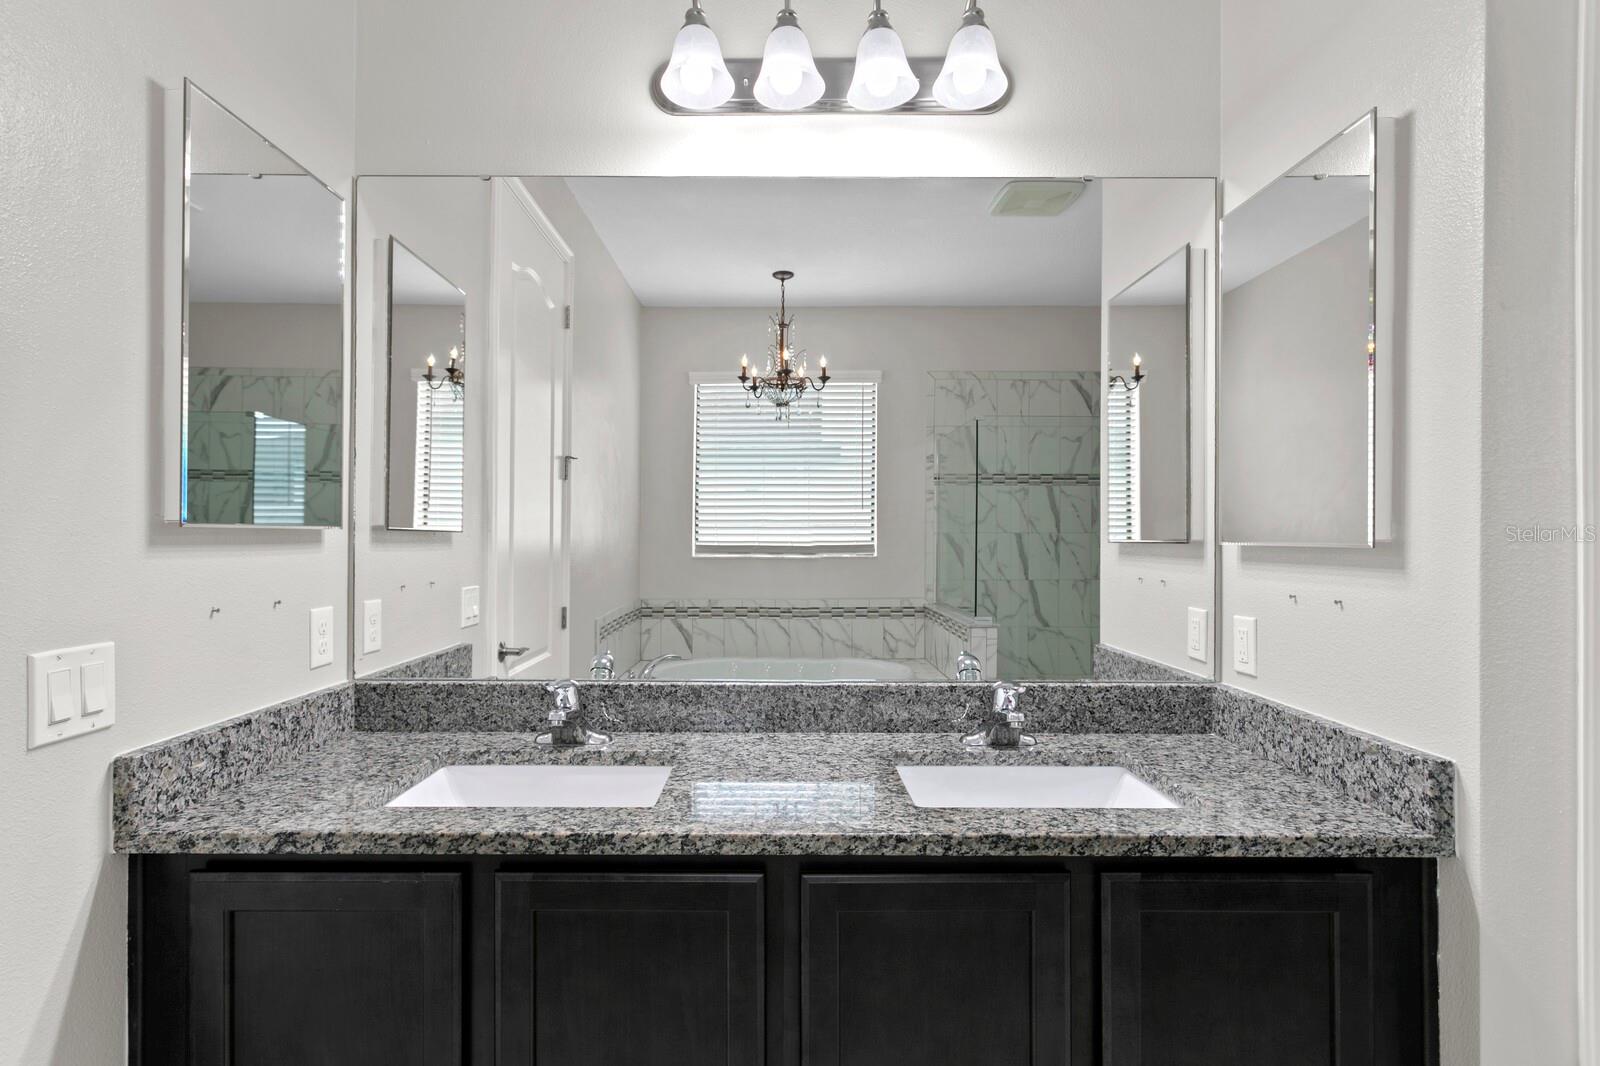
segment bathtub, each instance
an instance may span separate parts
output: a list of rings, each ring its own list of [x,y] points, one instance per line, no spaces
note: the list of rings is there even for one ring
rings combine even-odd
[[[802,658],[720,657],[662,661],[652,672],[652,679],[682,681],[894,681],[938,678],[928,663],[858,658]]]

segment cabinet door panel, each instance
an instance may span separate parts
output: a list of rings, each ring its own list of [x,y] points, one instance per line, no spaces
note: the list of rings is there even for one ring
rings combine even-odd
[[[190,876],[191,1053],[193,1066],[367,1066],[432,1066],[462,1061],[461,910],[459,876],[451,873],[199,873]]]
[[[802,1052],[807,1066],[1026,1066],[1067,1061],[1068,991],[1067,877],[1063,874],[806,876],[802,880]]]
[[[504,873],[497,875],[498,978],[497,1061],[505,1066],[757,1066],[763,1059],[764,1002],[763,881],[761,874],[639,874],[585,875]]]
[[[1184,875],[1117,873],[1102,876],[1103,1060],[1106,1066],[1222,1066],[1256,1062],[1285,1066],[1369,1066],[1374,1060],[1374,977],[1371,939],[1373,894],[1370,875],[1360,873],[1311,876]]]

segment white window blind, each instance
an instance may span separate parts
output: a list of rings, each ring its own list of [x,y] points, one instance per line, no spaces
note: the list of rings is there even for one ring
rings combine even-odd
[[[259,525],[305,525],[306,467],[305,453],[306,429],[304,424],[254,412],[253,523]]]
[[[778,421],[770,401],[750,399],[738,382],[699,382],[694,390],[694,474],[693,555],[876,555],[876,534],[878,382],[870,380],[842,381],[834,377],[823,392],[810,394],[797,405],[789,422]]]
[[[1140,540],[1140,486],[1139,482],[1140,392],[1114,385],[1108,392],[1105,405],[1108,441],[1107,468],[1108,490],[1108,535],[1110,542]]]
[[[413,528],[458,531],[463,528],[464,472],[464,427],[465,393],[446,384],[435,390],[425,379],[416,381],[416,457],[414,479]]]

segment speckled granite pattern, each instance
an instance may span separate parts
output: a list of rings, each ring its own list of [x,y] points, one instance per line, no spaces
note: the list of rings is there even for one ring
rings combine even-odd
[[[944,732],[989,707],[988,685],[956,683],[733,684],[653,682],[580,682],[583,705],[612,730],[624,732]],[[438,732],[529,731],[541,727],[552,700],[538,683],[509,681],[451,683],[362,681],[357,684],[357,729],[374,731]],[[1022,701],[1030,729],[1066,733],[1203,733],[1211,731],[1211,685],[1185,684],[1031,683]]]
[[[1032,754],[965,754],[948,734],[632,734],[619,738],[611,752],[549,752],[521,733],[351,733],[345,733],[244,783],[167,814],[148,804],[117,807],[114,841],[119,852],[315,854],[848,855],[981,856],[1437,856],[1451,853],[1448,841],[1212,735],[1044,735]],[[1183,805],[1176,810],[938,810],[913,807],[900,784],[894,765],[929,761],[1117,765],[1139,774]],[[548,761],[631,761],[674,767],[659,802],[651,809],[511,809],[387,808],[388,800],[441,766],[478,763],[530,763]],[[845,790],[844,803],[752,805],[746,814],[722,804],[713,816],[704,807],[707,783],[846,782],[870,787]]]
[[[112,767],[113,803],[118,821],[172,817],[184,808],[222,790],[235,789],[268,768],[307,756],[332,738],[353,730],[353,687],[347,682],[118,756]]]
[[[465,680],[473,677],[473,646],[469,643],[461,643],[445,649],[417,657],[365,676],[363,680],[439,679],[452,679]]]
[[[1215,691],[1214,732],[1246,751],[1271,760],[1291,770],[1338,789],[1359,802],[1374,805],[1423,832],[1435,835],[1453,849],[1455,769],[1451,761],[1395,743],[1228,686],[1217,686]]]
[[[1197,674],[1183,671],[1163,663],[1148,659],[1103,643],[1095,643],[1092,653],[1092,671],[1095,679],[1101,681],[1132,682],[1198,682],[1208,680]]]

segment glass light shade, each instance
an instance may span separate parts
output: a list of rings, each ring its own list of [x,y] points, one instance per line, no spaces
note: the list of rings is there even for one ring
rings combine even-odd
[[[780,23],[771,32],[766,42],[762,63],[753,91],[754,98],[766,108],[781,111],[798,110],[816,102],[825,90],[824,82],[815,64],[807,37],[797,25]]]
[[[962,111],[981,109],[999,100],[1008,89],[1008,79],[1000,65],[994,35],[982,22],[962,26],[952,38],[943,67],[933,86],[932,93],[939,104],[951,110]]]
[[[667,99],[682,107],[697,110],[712,110],[730,99],[734,91],[734,82],[726,67],[717,38],[707,25],[689,21],[679,31],[675,39],[672,54],[660,80],[660,90]]]
[[[900,106],[916,95],[920,86],[908,63],[902,41],[892,28],[886,25],[868,29],[860,39],[847,100],[853,108],[866,111],[882,111]]]

